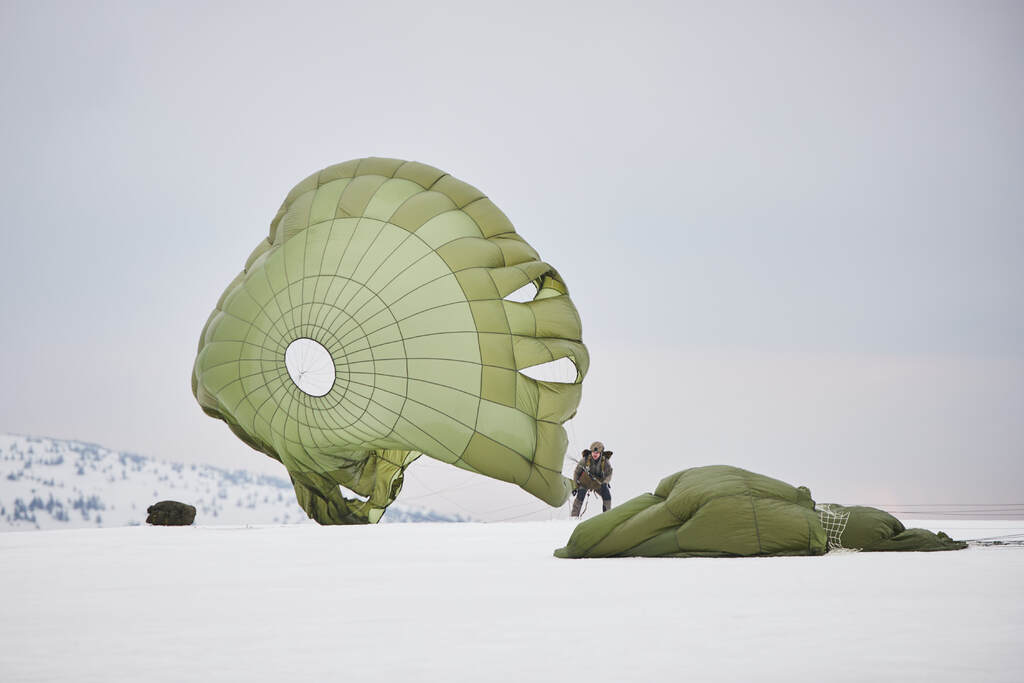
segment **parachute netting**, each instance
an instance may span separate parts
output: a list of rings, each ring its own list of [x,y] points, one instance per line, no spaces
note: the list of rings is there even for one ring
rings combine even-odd
[[[836,509],[830,504],[818,504],[816,507],[821,524],[825,531],[827,536],[827,546],[829,551],[845,550],[842,544],[842,535],[845,530],[850,516],[850,512]]]

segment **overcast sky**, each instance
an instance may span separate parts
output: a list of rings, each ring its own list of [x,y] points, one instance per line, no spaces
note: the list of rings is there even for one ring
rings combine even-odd
[[[4,210],[0,353],[0,431],[82,439],[151,456],[284,473],[284,468],[243,445],[224,424],[204,416],[190,393],[190,373],[201,326],[296,181],[329,164],[370,155],[417,160],[439,167],[485,191],[569,284],[593,359],[578,416],[569,426],[571,456],[597,438],[616,451],[615,502],[654,488],[660,478],[687,466],[732,463],[810,487],[817,499],[851,503],[1024,502],[1024,5],[1018,2],[514,3],[497,10],[489,3],[57,3],[0,1],[0,197]],[[427,462],[413,466],[403,500],[489,518],[548,513],[544,505],[514,487]]]

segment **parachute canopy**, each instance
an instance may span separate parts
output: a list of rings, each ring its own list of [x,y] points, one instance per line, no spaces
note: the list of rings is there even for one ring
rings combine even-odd
[[[662,480],[653,494],[643,494],[576,526],[565,547],[555,550],[555,556],[565,558],[646,556],[653,557],[715,557],[793,555],[819,555],[837,547],[864,550],[946,550],[962,548],[966,545],[922,529],[905,529],[897,519],[875,508],[815,504],[807,487],[795,487],[778,480],[731,466],[717,465],[682,470]]]
[[[841,548],[865,551],[931,551],[964,549],[968,544],[952,539],[941,531],[937,533],[918,528],[906,528],[896,517],[880,509],[866,506],[844,506],[837,504],[818,504],[819,516],[830,537],[830,549]]]
[[[562,424],[575,414],[589,362],[579,315],[558,272],[519,236],[506,216],[477,189],[425,164],[369,157],[334,165],[310,176],[293,188],[270,225],[269,236],[260,241],[218,302],[201,335],[192,378],[193,392],[205,413],[225,421],[243,441],[286,465],[302,508],[320,524],[376,522],[401,490],[404,469],[421,454],[516,485],[554,506],[563,504],[571,485],[561,474],[567,438]],[[566,357],[575,365],[575,378],[563,383],[536,381],[519,371]],[[536,290],[528,301],[508,299],[526,285]],[[339,485],[363,498],[345,499]]]

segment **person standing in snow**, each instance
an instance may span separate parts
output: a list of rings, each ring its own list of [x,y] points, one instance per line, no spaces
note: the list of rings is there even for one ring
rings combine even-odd
[[[589,449],[583,450],[581,459],[578,463],[573,476],[574,487],[573,494],[575,498],[571,513],[572,517],[579,517],[583,503],[588,491],[594,491],[601,496],[603,503],[603,511],[608,511],[611,507],[611,496],[609,484],[612,474],[612,468],[609,461],[613,451],[607,451],[601,441],[594,441]]]

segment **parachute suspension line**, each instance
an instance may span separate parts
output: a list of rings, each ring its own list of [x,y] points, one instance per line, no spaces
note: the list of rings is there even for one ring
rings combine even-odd
[[[508,521],[544,512],[546,511],[546,508],[538,508],[527,512],[495,520],[487,523],[495,523]]]
[[[457,501],[443,495],[450,490],[461,488],[469,488],[470,486],[464,485],[460,485],[441,490],[433,490],[420,478],[415,473],[411,467],[405,471],[411,478],[416,480],[423,488],[427,489],[428,493],[421,495],[411,497],[405,500],[414,500],[432,496],[436,496],[459,508],[468,515],[472,516],[473,513]]]
[[[1024,547],[1024,533],[1012,533],[1012,534],[972,539],[966,539],[965,542],[972,546],[991,547],[991,546],[1014,547]]]
[[[1011,539],[1020,538],[1024,538],[1024,533],[1017,532],[1013,533],[995,536],[971,539],[965,539],[971,541],[989,541]]]
[[[437,496],[444,497],[444,494],[460,490],[478,487],[490,483],[486,481],[473,481],[462,483],[451,487],[434,490],[430,490],[426,493],[401,498],[403,503],[405,503],[426,498]],[[420,485],[426,488],[426,486],[419,477],[412,475]]]
[[[583,519],[582,518],[585,514],[587,507],[589,503],[589,497],[590,491],[588,488],[585,492],[583,504],[580,513],[579,518]]]
[[[578,443],[577,438],[574,427],[575,418],[572,418],[563,425],[568,428],[570,433],[570,443]]]
[[[969,546],[988,547],[1024,547],[1024,539],[1020,539],[1016,540],[1007,540],[1003,541],[999,540],[983,541],[977,541],[971,540],[965,541]]]

